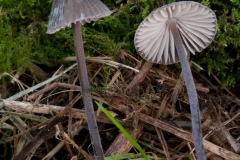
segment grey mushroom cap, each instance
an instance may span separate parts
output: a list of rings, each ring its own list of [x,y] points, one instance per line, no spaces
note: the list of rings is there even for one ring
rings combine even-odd
[[[46,33],[51,34],[52,34],[58,31],[63,28],[70,27],[72,23],[76,23],[78,21],[83,25],[86,23],[90,23],[91,21],[95,21],[103,17],[105,17],[111,14],[112,13],[105,4],[104,4],[99,0],[53,0],[48,26],[47,31]]]
[[[190,51],[191,53],[200,52],[210,44],[216,34],[216,30],[217,22],[215,13],[210,9],[203,5],[199,3],[191,1],[182,1],[163,6],[155,10],[146,17],[139,26],[135,34],[134,43],[135,43],[135,47],[139,54],[145,59],[154,63],[165,64],[171,64],[179,62],[174,43],[174,39],[169,26],[168,20],[174,18],[176,21],[179,32],[183,42],[185,46],[186,51]]]

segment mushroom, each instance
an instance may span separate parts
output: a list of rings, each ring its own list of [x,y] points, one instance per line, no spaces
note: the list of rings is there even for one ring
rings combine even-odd
[[[63,28],[70,27],[72,26],[73,32],[75,49],[76,53],[78,68],[78,72],[82,90],[84,106],[86,114],[90,135],[95,157],[95,159],[104,159],[103,149],[102,148],[101,141],[98,129],[94,112],[92,100],[91,95],[89,89],[89,83],[87,73],[86,63],[85,61],[83,44],[82,40],[81,25],[88,23],[92,21],[95,21],[100,18],[110,15],[112,12],[99,0],[53,0],[47,32],[48,34],[52,34],[58,31]]]
[[[200,52],[210,44],[216,33],[216,24],[217,22],[215,14],[212,10],[196,2],[190,1],[182,1],[163,6],[155,10],[146,17],[139,26],[135,34],[134,42],[136,49],[141,56],[148,61],[165,65],[180,62],[188,95],[189,97],[191,113],[193,141],[196,149],[196,155],[199,160],[205,160],[206,158],[202,142],[202,135],[201,126],[199,105],[196,91],[188,59],[188,51],[194,54],[196,52]]]

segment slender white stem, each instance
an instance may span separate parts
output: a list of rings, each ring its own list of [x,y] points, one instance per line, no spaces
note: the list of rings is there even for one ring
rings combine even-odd
[[[190,104],[191,115],[192,123],[192,131],[194,146],[195,144],[196,153],[198,160],[206,160],[206,157],[203,145],[202,138],[201,122],[200,117],[200,112],[198,99],[196,90],[192,74],[188,60],[186,50],[185,48],[179,32],[177,28],[176,19],[172,18],[168,20],[168,24],[170,28],[174,38],[175,45],[178,55],[179,60],[182,68],[182,72],[184,76],[184,79],[187,90],[188,95]]]

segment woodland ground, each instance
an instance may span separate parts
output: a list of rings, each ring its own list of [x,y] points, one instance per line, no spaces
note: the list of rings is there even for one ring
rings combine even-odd
[[[21,150],[26,157],[33,160],[44,159],[64,160],[73,159],[92,159],[93,154],[82,101],[81,90],[78,79],[76,66],[74,57],[64,58],[70,55],[75,55],[73,41],[72,32],[69,28],[52,35],[46,35],[46,30],[52,1],[28,0],[18,2],[14,0],[0,1],[0,95],[0,159],[9,160]],[[155,159],[165,159],[169,160],[182,159],[195,159],[191,135],[191,124],[189,102],[185,86],[182,79],[180,65],[154,65],[140,60],[134,47],[134,35],[137,28],[144,18],[153,10],[175,0],[102,0],[114,13],[110,16],[82,27],[84,42],[85,55],[98,56],[87,58],[88,74],[93,101],[101,103],[106,109],[110,111],[123,126],[137,141],[146,152]],[[240,0],[196,0],[212,9],[216,14],[218,21],[218,28],[215,38],[208,48],[192,57],[191,66],[200,104],[202,128],[207,157],[211,160],[240,160],[240,154],[240,84],[240,47],[239,31],[240,27]],[[142,156],[96,106],[94,102],[96,114],[104,151],[106,156],[128,153],[134,153],[128,156],[136,159]],[[32,145],[27,148],[22,146],[28,143]],[[224,87],[232,87],[231,90]]]
[[[108,57],[95,57],[87,58],[87,63],[88,73],[93,100],[100,103],[112,113],[124,127],[133,136],[146,152],[149,155],[156,159],[194,159],[193,145],[191,142],[191,123],[189,106],[189,102],[181,74],[180,66],[176,65],[165,66],[163,65],[153,65],[147,62],[142,62],[125,52],[121,52],[115,61]],[[81,92],[78,81],[76,65],[71,66],[71,61],[57,69],[41,67],[32,64],[36,77],[30,77],[27,72],[19,77],[12,77],[11,83],[1,86],[1,93],[3,101],[1,104],[1,133],[2,135],[0,148],[1,150],[1,159],[10,159],[14,154],[18,153],[21,149],[25,149],[27,156],[32,159],[91,159],[93,155],[82,102]],[[204,144],[207,156],[210,160],[231,159],[239,159],[240,146],[239,144],[240,102],[239,97],[235,96],[235,93],[221,87],[216,76],[209,77],[204,71],[196,72],[192,64],[192,69],[199,100],[201,113],[203,134],[205,139]],[[132,146],[129,142],[95,105],[95,109],[104,151],[106,156],[128,153],[134,153],[141,158],[141,156]],[[30,141],[33,145],[33,153],[28,153],[28,148],[22,147]],[[34,83],[36,78],[43,80],[37,84]],[[64,113],[60,112],[68,105],[68,110]],[[56,122],[50,121],[55,117]],[[119,65],[121,63],[127,66]],[[47,72],[51,69],[51,73]]]

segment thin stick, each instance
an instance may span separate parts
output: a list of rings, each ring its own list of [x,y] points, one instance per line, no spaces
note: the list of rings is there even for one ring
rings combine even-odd
[[[39,88],[55,80],[63,75],[67,72],[69,71],[77,65],[75,64],[72,65],[62,72],[56,75],[55,75],[48,79],[34,86],[20,92],[19,92],[16,94],[6,99],[7,100],[15,100],[33,91],[34,91]],[[4,103],[2,102],[0,102],[0,108],[1,110],[4,105]]]
[[[90,134],[90,136],[94,152],[95,159],[98,160],[103,160],[104,156],[100,137],[94,111],[93,104],[91,96],[89,89],[89,85],[87,71],[85,59],[84,55],[84,51],[82,39],[82,35],[79,21],[75,23],[77,24],[72,23],[73,32],[75,49],[76,53],[78,68],[79,79],[80,81],[82,90],[84,107],[85,109],[88,126]]]
[[[26,160],[29,155],[34,153],[37,148],[45,141],[47,140],[54,135],[55,131],[54,126],[58,123],[63,119],[65,114],[68,113],[69,109],[73,105],[78,101],[80,96],[76,96],[64,109],[53,118],[52,119],[44,128],[42,128],[40,132],[25,146],[24,147],[16,156],[13,160]]]
[[[173,18],[168,21],[169,25],[173,35],[175,41],[175,45],[178,55],[179,60],[182,68],[182,72],[184,76],[184,79],[187,90],[188,95],[190,104],[191,115],[192,123],[192,129],[193,141],[196,149],[196,153],[198,160],[206,160],[206,157],[203,145],[202,138],[202,134],[200,116],[200,112],[197,94],[192,74],[188,60],[186,52],[186,50],[183,43],[176,25],[176,20]]]

